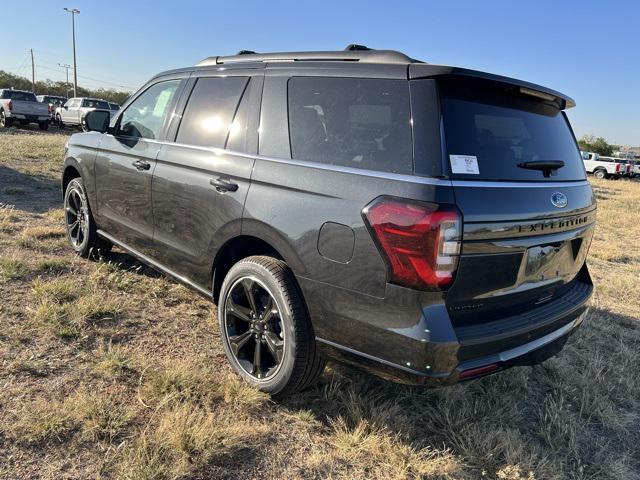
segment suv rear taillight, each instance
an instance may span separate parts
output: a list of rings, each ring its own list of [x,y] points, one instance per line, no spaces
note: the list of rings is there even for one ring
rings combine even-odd
[[[7,105],[8,110],[11,111],[13,107],[12,101],[10,99]]]
[[[388,197],[380,197],[363,209],[364,218],[389,268],[390,281],[404,286],[428,290],[444,289],[451,284],[457,267],[461,241],[461,214],[455,206],[423,203]]]

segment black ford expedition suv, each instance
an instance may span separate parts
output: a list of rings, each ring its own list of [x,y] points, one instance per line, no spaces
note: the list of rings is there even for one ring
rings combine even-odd
[[[397,381],[430,385],[448,384],[492,373],[512,366],[539,362],[558,352],[584,317],[593,286],[585,261],[594,229],[596,205],[565,110],[575,103],[561,93],[522,81],[471,70],[416,61],[399,52],[351,46],[342,52],[248,53],[206,59],[196,66],[158,74],[134,95],[110,122],[108,111],[90,112],[85,121],[88,133],[73,134],[66,149],[62,184],[69,242],[80,256],[92,256],[116,246],[217,302],[222,342],[232,368],[252,385],[272,394],[286,395],[309,386],[323,370],[326,357],[348,362]]]

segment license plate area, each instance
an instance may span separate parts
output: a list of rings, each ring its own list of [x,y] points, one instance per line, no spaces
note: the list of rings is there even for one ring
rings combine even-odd
[[[576,273],[575,265],[576,255],[574,255],[575,250],[572,246],[572,242],[568,241],[536,246],[528,248],[525,253],[524,264],[524,282],[543,282],[563,279]]]

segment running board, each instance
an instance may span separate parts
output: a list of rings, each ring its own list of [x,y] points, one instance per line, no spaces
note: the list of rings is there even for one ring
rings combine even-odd
[[[123,249],[137,259],[163,274],[174,279],[186,286],[193,289],[197,292],[210,300],[213,300],[213,293],[201,287],[185,277],[178,274],[172,270],[164,266],[138,251],[113,237],[107,233],[101,230],[97,230],[98,235]]]

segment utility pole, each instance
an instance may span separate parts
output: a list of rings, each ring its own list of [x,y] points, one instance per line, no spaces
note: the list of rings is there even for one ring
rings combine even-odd
[[[71,68],[71,65],[66,64],[62,64],[58,63],[58,66],[62,68],[65,68],[66,72],[66,92],[67,98],[69,95],[69,68]]]
[[[70,9],[65,7],[64,10],[71,13],[72,25],[72,33],[73,55],[73,59],[74,81],[74,97],[78,96],[77,95],[77,72],[76,55],[75,32],[75,15],[80,13],[79,9],[73,8]]]
[[[35,67],[34,60],[33,49],[30,49],[31,58],[32,68],[32,90],[35,94]]]

